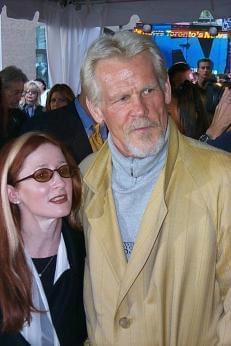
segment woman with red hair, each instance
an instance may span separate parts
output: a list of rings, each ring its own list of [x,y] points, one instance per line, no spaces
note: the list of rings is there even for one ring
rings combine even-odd
[[[63,145],[50,136],[40,133],[30,132],[6,144],[2,149],[0,155],[0,250],[0,346],[29,345],[43,346],[48,345],[82,345],[86,337],[85,316],[82,297],[83,285],[83,276],[85,252],[83,234],[79,229],[77,218],[81,197],[81,187],[79,171],[75,161]]]

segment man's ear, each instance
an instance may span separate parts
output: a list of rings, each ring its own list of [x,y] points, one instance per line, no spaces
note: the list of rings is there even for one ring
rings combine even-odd
[[[18,204],[20,203],[20,199],[19,194],[16,188],[11,185],[8,184],[7,187],[9,201],[14,204]]]
[[[169,104],[171,100],[171,86],[170,84],[169,79],[168,77],[165,83],[165,88],[164,92],[165,98],[165,104]]]
[[[97,123],[101,124],[104,120],[104,118],[102,112],[100,108],[94,104],[86,97],[86,103],[90,113],[91,113],[91,115],[95,121]]]

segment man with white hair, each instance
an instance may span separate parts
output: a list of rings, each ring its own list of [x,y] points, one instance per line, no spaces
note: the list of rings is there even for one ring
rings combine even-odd
[[[147,346],[156,345],[191,346],[231,345],[231,220],[229,213],[231,198],[231,163],[229,154],[222,153],[181,135],[168,117],[167,108],[171,96],[169,83],[163,60],[153,41],[148,37],[129,32],[120,32],[111,37],[100,37],[89,49],[81,71],[82,86],[86,94],[87,105],[94,119],[99,123],[105,122],[109,131],[108,140],[100,150],[84,160],[81,164],[83,179],[83,200],[81,216],[85,235],[86,249],[84,296],[89,339],[92,345]]]

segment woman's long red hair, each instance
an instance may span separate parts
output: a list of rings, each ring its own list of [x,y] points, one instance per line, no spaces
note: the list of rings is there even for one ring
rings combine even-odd
[[[36,310],[33,305],[32,296],[32,276],[26,260],[23,245],[20,228],[20,215],[18,205],[9,203],[7,192],[7,184],[14,185],[26,157],[38,148],[41,144],[50,143],[60,147],[69,165],[75,169],[75,174],[72,179],[73,185],[73,192],[71,213],[68,217],[70,225],[76,229],[79,227],[77,216],[81,200],[81,181],[78,167],[75,161],[64,146],[58,141],[51,136],[46,134],[32,132],[34,133],[28,133],[6,144],[2,149],[0,153],[0,188],[1,192],[0,205],[0,306],[2,317],[0,328],[2,331],[15,333],[21,330],[25,322],[30,323],[32,311]]]

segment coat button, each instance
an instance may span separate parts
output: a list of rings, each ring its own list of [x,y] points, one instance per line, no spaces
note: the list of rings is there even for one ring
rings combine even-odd
[[[130,320],[126,317],[124,317],[119,320],[119,324],[122,328],[127,329],[125,328],[129,328],[130,324]]]

